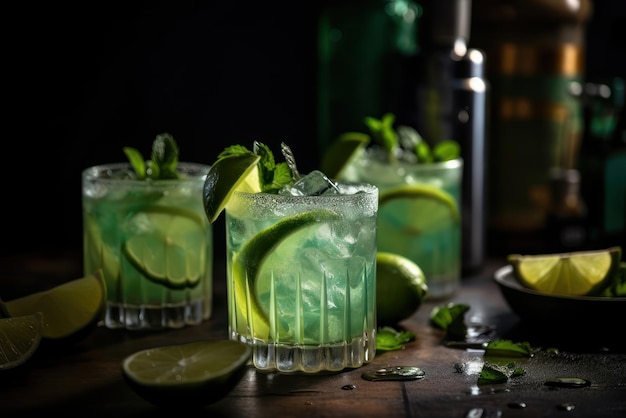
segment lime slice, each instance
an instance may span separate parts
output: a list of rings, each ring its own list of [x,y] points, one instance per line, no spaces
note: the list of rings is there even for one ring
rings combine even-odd
[[[548,294],[578,296],[599,294],[613,282],[613,277],[619,267],[621,256],[621,247],[612,247],[607,249],[566,253],[531,255],[509,254],[506,260],[512,265],[514,275],[521,284],[529,288]]]
[[[206,214],[211,223],[215,222],[218,217],[227,204],[230,197],[235,190],[252,193],[256,193],[261,192],[257,164],[261,157],[253,154],[242,154],[238,155],[231,155],[218,160],[211,167],[206,178],[203,190],[203,200]]]
[[[33,313],[35,314],[0,319],[0,370],[5,370],[14,368],[26,362],[36,351],[41,341],[43,329],[43,321],[41,312]]]
[[[204,276],[204,259],[207,255],[206,229],[202,220],[196,213],[179,208],[160,206],[155,206],[137,213],[127,221],[135,225],[132,229],[136,232],[123,243],[123,251],[128,260],[143,274],[152,281],[172,289],[194,288]]]
[[[428,290],[425,276],[422,270],[415,262],[401,255],[385,252],[378,252],[376,256],[376,280],[377,320],[379,325],[393,325],[413,314],[421,305],[427,296]]]
[[[246,367],[251,355],[251,348],[241,342],[230,340],[218,340],[214,341],[204,341],[157,347],[136,352],[123,359],[122,370],[126,381],[143,399],[160,406],[173,406],[184,409],[192,406],[197,407],[207,405],[220,399],[225,395],[238,383],[245,373]]]
[[[119,279],[120,271],[120,265],[119,258],[112,252],[111,247],[104,245],[104,241],[96,221],[91,216],[86,216],[85,221],[85,231],[86,235],[85,244],[85,257],[84,261],[85,267],[85,271],[90,272],[102,269],[103,277],[107,281],[109,289],[117,289],[116,283]]]
[[[67,282],[47,290],[31,294],[5,302],[6,308],[12,317],[31,315],[37,312],[41,312],[43,317],[43,338],[52,339],[58,340],[73,337],[77,339],[83,337],[94,328],[102,317],[106,303],[106,289],[101,269],[93,274]]]
[[[251,327],[256,338],[268,338],[270,332],[267,309],[262,306],[256,288],[257,275],[261,268],[264,261],[284,239],[298,230],[316,223],[327,222],[339,216],[328,210],[320,209],[311,211],[299,213],[291,217],[285,218],[261,231],[251,238],[235,256],[232,265],[232,272],[238,306],[242,309],[245,317],[251,318]],[[246,286],[252,295],[249,302],[252,315],[248,315],[246,308]]]
[[[350,161],[357,155],[359,151],[365,148],[370,141],[370,137],[366,134],[357,132],[348,132],[343,134],[327,148],[322,157],[321,166],[321,170],[327,177],[334,179],[339,178],[343,169],[347,166]]]
[[[409,211],[411,223],[410,228],[417,232],[438,227],[444,225],[461,222],[457,204],[453,196],[441,189],[430,185],[413,184],[411,185],[402,185],[382,192],[379,198],[379,211],[382,206],[392,204],[401,200],[409,199],[411,206]]]

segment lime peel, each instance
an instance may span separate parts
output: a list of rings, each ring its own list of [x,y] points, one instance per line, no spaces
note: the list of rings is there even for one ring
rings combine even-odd
[[[387,190],[381,193],[379,199],[379,208],[384,205],[392,201],[400,199],[413,199],[420,198],[435,199],[441,202],[444,206],[448,208],[454,222],[458,223],[460,220],[460,216],[458,206],[453,196],[441,189],[434,186],[418,184],[412,184],[408,185],[402,185]]]
[[[203,201],[205,209],[209,222],[214,223],[217,219],[227,204],[234,191],[243,185],[254,187],[255,185],[246,181],[246,179],[254,170],[258,170],[257,163],[261,160],[260,156],[250,153],[245,154],[229,155],[218,160],[212,165],[207,174],[203,190]],[[241,191],[260,192],[260,184],[256,184],[257,190],[243,190]]]

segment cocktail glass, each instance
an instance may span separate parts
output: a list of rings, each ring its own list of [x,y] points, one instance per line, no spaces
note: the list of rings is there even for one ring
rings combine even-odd
[[[257,369],[310,373],[360,367],[374,358],[376,349],[376,306],[375,291],[376,223],[378,192],[374,186],[363,184],[338,184],[341,194],[311,196],[234,192],[226,208],[228,318],[230,337],[253,346],[253,363]]]
[[[109,328],[148,329],[178,328],[188,325],[196,325],[209,318],[212,311],[212,227],[206,218],[202,200],[202,188],[210,166],[180,161],[177,170],[180,178],[163,180],[137,180],[130,164],[122,163],[95,166],[85,169],[82,174],[82,187],[84,262],[84,272],[89,275],[101,267],[107,284],[107,304],[104,324]]]
[[[416,262],[424,272],[429,290],[428,297],[433,300],[451,297],[461,287],[461,216],[458,209],[460,205],[463,162],[461,158],[443,162],[429,163],[413,163],[400,160],[391,163],[386,157],[386,153],[375,147],[361,149],[340,174],[343,179],[373,184],[379,188],[380,200],[378,215],[378,251],[390,252],[402,255]]]

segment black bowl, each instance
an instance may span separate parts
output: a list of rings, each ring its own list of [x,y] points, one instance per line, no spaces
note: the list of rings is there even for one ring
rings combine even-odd
[[[626,297],[574,296],[565,296],[545,294],[525,287],[515,279],[511,265],[506,265],[495,272],[494,279],[501,291],[504,298],[510,307],[523,321],[546,326],[554,326],[572,328],[578,328],[582,325],[590,327],[597,327],[601,328],[614,327],[621,322],[626,315]]]

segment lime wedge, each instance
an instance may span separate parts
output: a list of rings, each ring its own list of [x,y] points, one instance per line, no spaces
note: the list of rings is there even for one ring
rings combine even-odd
[[[343,134],[327,148],[322,157],[321,166],[321,171],[326,174],[329,178],[334,179],[339,178],[343,170],[353,158],[357,155],[360,150],[365,148],[370,141],[370,137],[366,134],[357,132],[348,132]]]
[[[136,352],[125,358],[122,363],[122,369],[125,380],[141,397],[155,405],[182,408],[205,406],[220,399],[232,389],[244,375],[251,353],[251,348],[241,342],[230,340],[215,340],[213,341],[202,341],[151,348]]]
[[[206,178],[203,190],[203,200],[206,214],[211,223],[215,222],[218,217],[227,204],[230,197],[235,190],[252,193],[256,193],[261,192],[257,164],[261,157],[253,154],[242,154],[238,155],[231,155],[218,160],[211,167]]]
[[[137,226],[132,228],[136,232],[123,243],[123,251],[128,260],[143,274],[152,281],[172,289],[192,288],[198,284],[205,273],[204,268],[205,264],[204,259],[207,255],[207,247],[205,227],[202,220],[196,213],[179,208],[160,206],[153,207],[137,213],[128,221]]]
[[[327,222],[339,216],[331,211],[323,209],[310,211],[299,213],[295,215],[281,220],[253,236],[233,258],[232,271],[238,307],[243,310],[246,317],[252,318],[251,327],[255,336],[259,338],[267,338],[270,334],[268,312],[262,305],[256,290],[257,276],[265,259],[286,237],[303,228],[316,223]],[[250,303],[251,316],[247,314],[246,286],[252,296]]]
[[[521,284],[527,287],[547,294],[571,296],[598,295],[613,282],[614,275],[619,267],[621,256],[621,247],[612,247],[607,249],[564,253],[531,255],[511,254],[507,256],[507,260],[513,268],[514,275]]]
[[[410,215],[411,229],[417,232],[427,229],[449,224],[460,222],[460,216],[457,204],[453,196],[441,189],[433,186],[417,184],[403,185],[382,192],[379,198],[379,209],[386,205],[392,204],[397,201],[407,199],[411,200]]]
[[[38,292],[5,302],[6,308],[12,317],[31,315],[41,311],[43,318],[43,338],[59,340],[71,337],[82,337],[94,328],[102,317],[106,303],[106,289],[101,269],[93,274],[61,284],[45,291]]]
[[[41,341],[43,330],[43,321],[41,312],[37,312],[33,314],[0,319],[0,370],[5,370],[14,368],[26,362],[36,351]]]

